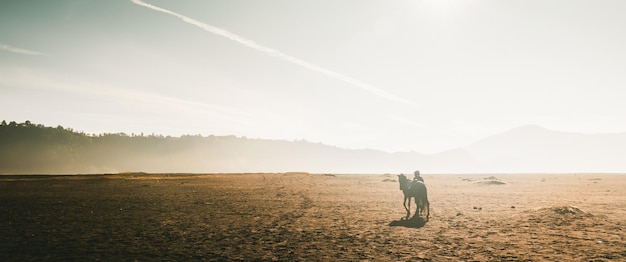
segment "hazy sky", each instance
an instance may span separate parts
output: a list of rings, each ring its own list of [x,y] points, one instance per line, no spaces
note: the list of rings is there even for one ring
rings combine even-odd
[[[369,148],[387,151],[412,151],[431,153],[466,145],[475,140],[525,124],[536,124],[552,129],[587,133],[626,132],[626,1],[544,1],[473,1],[447,0],[403,1],[326,0],[304,1],[176,0],[115,1],[63,0],[0,0],[0,118],[10,121],[29,121],[53,126],[60,125],[89,133],[114,132],[178,135],[186,134],[227,135],[290,140],[300,139],[348,148]]]

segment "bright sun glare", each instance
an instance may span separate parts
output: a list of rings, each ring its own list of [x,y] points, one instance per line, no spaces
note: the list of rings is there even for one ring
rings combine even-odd
[[[419,2],[421,6],[426,8],[434,12],[448,12],[454,9],[458,8],[465,2],[467,1],[463,0],[421,0],[423,1]]]

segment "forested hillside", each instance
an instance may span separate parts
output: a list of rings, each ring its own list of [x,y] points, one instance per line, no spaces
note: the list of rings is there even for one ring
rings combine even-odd
[[[3,121],[0,127],[0,174],[110,173],[125,172],[229,172],[279,172],[296,171],[319,172],[391,172],[388,168],[412,170],[415,162],[422,155],[413,153],[393,154],[371,150],[347,150],[322,144],[303,141],[286,141],[255,139],[231,136],[199,136],[165,137],[160,135],[108,134],[90,135],[60,126],[56,127],[49,127],[28,122],[20,123]]]

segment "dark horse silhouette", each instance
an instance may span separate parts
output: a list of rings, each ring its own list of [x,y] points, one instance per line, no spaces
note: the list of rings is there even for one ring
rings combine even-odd
[[[429,218],[429,203],[427,193],[427,189],[424,183],[420,181],[411,181],[405,176],[402,174],[398,175],[400,187],[404,194],[404,200],[403,204],[405,208],[407,213],[406,218],[408,219],[410,215],[411,198],[414,198],[417,208],[416,212],[413,216],[418,216],[424,213],[424,210],[426,210],[426,222]],[[407,208],[407,198],[409,203]]]

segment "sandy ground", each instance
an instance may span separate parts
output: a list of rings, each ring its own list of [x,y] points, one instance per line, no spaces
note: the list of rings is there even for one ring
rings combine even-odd
[[[111,261],[145,260],[206,261],[242,260],[319,261],[356,260],[391,261],[626,261],[626,175],[597,174],[455,175],[424,175],[428,188],[431,205],[429,222],[417,217],[404,221],[403,197],[395,175],[318,175],[291,173],[287,174],[243,174],[205,175],[131,174],[96,176],[0,176],[0,261],[50,260]]]

